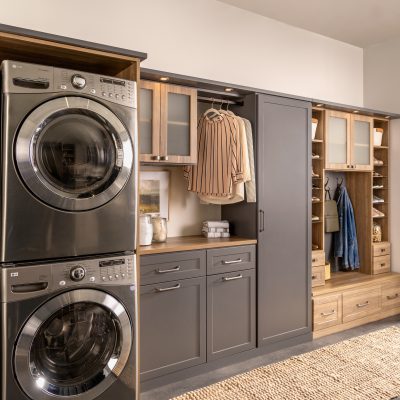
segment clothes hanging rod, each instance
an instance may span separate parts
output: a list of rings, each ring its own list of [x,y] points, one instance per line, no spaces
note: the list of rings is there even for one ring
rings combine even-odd
[[[197,97],[198,101],[202,102],[217,103],[233,105],[243,105],[243,102],[241,101],[228,100],[224,99],[215,98],[200,96]]]

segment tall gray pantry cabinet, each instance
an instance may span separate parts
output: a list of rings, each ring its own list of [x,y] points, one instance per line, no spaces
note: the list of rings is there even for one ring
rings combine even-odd
[[[258,346],[267,345],[304,335],[311,334],[311,289],[310,282],[311,226],[311,195],[310,168],[311,134],[310,130],[311,112],[311,103],[272,96],[260,95],[257,97],[258,167],[258,212],[259,216],[258,235]]]

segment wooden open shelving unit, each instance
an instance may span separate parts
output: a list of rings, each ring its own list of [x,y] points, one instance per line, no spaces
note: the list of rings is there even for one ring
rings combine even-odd
[[[383,128],[383,134],[382,145],[372,147],[373,157],[382,161],[382,165],[374,165],[373,170],[347,170],[341,169],[330,171],[345,174],[346,186],[353,205],[356,222],[360,262],[360,270],[351,272],[337,272],[331,274],[331,279],[317,286],[313,284],[313,325],[314,337],[319,337],[377,320],[393,315],[400,314],[400,274],[390,272],[390,215],[389,158],[390,144],[389,119],[371,116],[367,120],[372,121],[373,128]],[[316,191],[323,202],[312,205],[313,214],[321,217],[321,224],[312,224],[312,240],[325,251],[324,202],[324,187],[326,162],[312,159],[313,170],[323,179],[318,181],[320,189],[313,189],[313,196]],[[327,161],[326,148],[327,144],[325,128],[327,125],[325,109],[313,108],[313,117],[319,120],[316,140],[312,144],[312,152],[320,154]],[[381,226],[382,234],[382,243],[373,243],[373,223],[377,223]],[[373,218],[373,207],[381,211],[385,215]],[[374,203],[374,196],[378,196],[384,202]]]

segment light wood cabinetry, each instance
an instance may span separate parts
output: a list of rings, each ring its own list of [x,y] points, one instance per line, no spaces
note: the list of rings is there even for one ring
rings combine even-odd
[[[314,317],[313,322],[313,330],[316,331],[328,328],[334,326],[336,326],[342,323],[342,294],[340,293],[338,294],[334,294],[322,296],[317,297],[313,299],[313,313]]]
[[[325,168],[331,170],[346,170],[371,171],[373,167],[373,119],[370,117],[329,110],[327,110],[325,124],[326,158]]]
[[[142,81],[140,89],[139,117],[140,153],[140,160],[147,163],[178,164],[193,164],[197,162],[197,90],[192,88],[149,81]]]
[[[321,286],[325,284],[325,266],[323,265],[321,266],[312,267],[312,287],[314,287]]]

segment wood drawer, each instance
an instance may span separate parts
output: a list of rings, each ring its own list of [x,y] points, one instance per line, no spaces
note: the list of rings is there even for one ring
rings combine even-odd
[[[390,242],[383,242],[379,243],[373,243],[373,256],[376,257],[380,256],[389,255],[391,247]]]
[[[256,262],[255,260],[256,256],[255,245],[251,245],[249,246],[239,246],[217,249],[207,250],[207,274],[211,275],[255,268]]]
[[[356,290],[343,293],[343,321],[344,323],[370,315],[378,312],[381,308],[381,287],[372,287],[359,290]]]
[[[385,255],[387,256],[383,256],[375,257],[373,259],[373,274],[378,274],[383,273],[390,272],[391,267],[390,266],[390,255]]]
[[[400,280],[398,281],[392,282],[382,285],[382,308],[386,309],[397,308],[395,307],[400,307]]]
[[[322,250],[315,250],[317,251],[312,251],[312,267],[323,266],[325,265],[325,252]]]
[[[342,323],[342,294],[331,294],[333,295],[318,296],[313,299],[313,330],[315,331],[338,325]]]
[[[319,266],[317,267],[312,267],[312,287],[314,287],[321,286],[325,284],[325,266]]]
[[[175,280],[206,276],[206,251],[202,250],[197,251],[179,252],[164,254],[146,255],[140,257],[141,285],[153,284]]]

